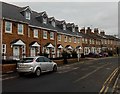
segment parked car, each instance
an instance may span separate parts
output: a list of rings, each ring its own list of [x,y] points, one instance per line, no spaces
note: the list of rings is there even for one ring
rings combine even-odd
[[[102,55],[100,56],[103,57],[108,57],[109,56],[107,52],[102,52],[98,54]]]
[[[17,64],[17,71],[21,77],[22,75],[23,77],[24,73],[33,73],[37,76],[40,76],[42,72],[46,72],[51,71],[56,72],[57,70],[57,64],[46,57],[42,56],[38,56],[34,57],[27,57],[20,60]]]
[[[95,53],[90,53],[89,52],[88,57],[96,58],[101,56],[100,55]]]

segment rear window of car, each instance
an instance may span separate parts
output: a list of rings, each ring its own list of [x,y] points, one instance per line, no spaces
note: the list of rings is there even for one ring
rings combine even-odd
[[[23,58],[23,59],[18,62],[20,63],[26,63],[33,62],[34,58]]]

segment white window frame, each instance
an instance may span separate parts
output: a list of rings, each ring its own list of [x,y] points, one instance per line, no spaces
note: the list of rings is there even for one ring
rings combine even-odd
[[[2,44],[2,54],[5,54],[6,54],[6,44]],[[4,55],[3,58],[4,59],[6,59],[6,56]],[[3,46],[4,46],[4,47],[3,48]],[[3,52],[3,50],[4,50],[4,51]]]
[[[82,39],[82,43],[85,43],[85,39],[83,37]]]
[[[61,35],[59,33],[58,37],[58,41],[61,41]]]
[[[67,42],[67,36],[63,37],[65,38],[64,41],[65,42]]]
[[[74,43],[76,43],[76,37],[74,37]]]
[[[44,18],[43,16],[43,24],[47,24],[47,18]]]
[[[38,29],[34,29],[34,38],[38,38]]]
[[[18,24],[18,34],[22,34],[23,36],[23,24],[22,24]],[[20,28],[20,25],[22,26],[22,32],[19,32]]]
[[[54,40],[54,32],[50,32],[50,39],[53,40]]]
[[[2,53],[6,54],[6,44],[2,44]],[[3,50],[4,48],[4,52]],[[3,46],[4,46],[4,47],[3,48]]]
[[[47,31],[43,31],[43,39],[47,39]]]
[[[88,42],[88,40],[86,38],[85,41],[86,45]]]
[[[26,46],[22,46],[22,54],[26,54]]]
[[[30,28],[28,28],[28,37],[30,37]]]
[[[22,47],[22,58],[26,57],[26,47],[25,45],[23,46]],[[25,55],[23,55],[24,53]]]
[[[89,43],[92,44],[92,40],[90,38]]]
[[[25,15],[26,19],[30,20],[30,12],[27,12],[26,10]]]
[[[72,31],[75,32],[75,27],[72,27]]]
[[[8,33],[12,33],[12,22],[6,21],[5,24],[5,32]],[[8,31],[6,30],[7,26],[7,23],[11,24],[10,25],[10,30]]]
[[[40,47],[38,47],[37,54],[41,53],[40,52]]]
[[[57,26],[55,25],[55,21],[52,21],[51,23],[53,27]]]
[[[66,26],[67,25],[63,24],[63,30],[66,30]]]
[[[70,37],[69,37],[69,41],[70,43],[72,38]]]
[[[55,48],[52,48],[52,54],[55,54]]]
[[[93,38],[92,40],[92,44],[96,43],[95,42]]]

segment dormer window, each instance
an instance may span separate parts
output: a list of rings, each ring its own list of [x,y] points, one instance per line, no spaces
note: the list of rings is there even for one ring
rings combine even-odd
[[[72,26],[72,31],[75,32],[75,28],[73,27]]]
[[[26,12],[25,15],[26,19],[30,20],[30,12]]]
[[[66,30],[66,26],[67,25],[63,24],[63,30]]]
[[[55,26],[55,22],[53,20],[51,23],[54,28]]]
[[[43,18],[43,23],[46,24],[47,24],[47,18]]]

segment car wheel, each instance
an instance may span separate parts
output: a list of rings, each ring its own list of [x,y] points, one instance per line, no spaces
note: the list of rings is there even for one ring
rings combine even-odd
[[[35,74],[38,78],[41,74],[41,71],[38,67],[35,72]]]
[[[53,68],[53,72],[57,72],[57,67],[56,64]]]

